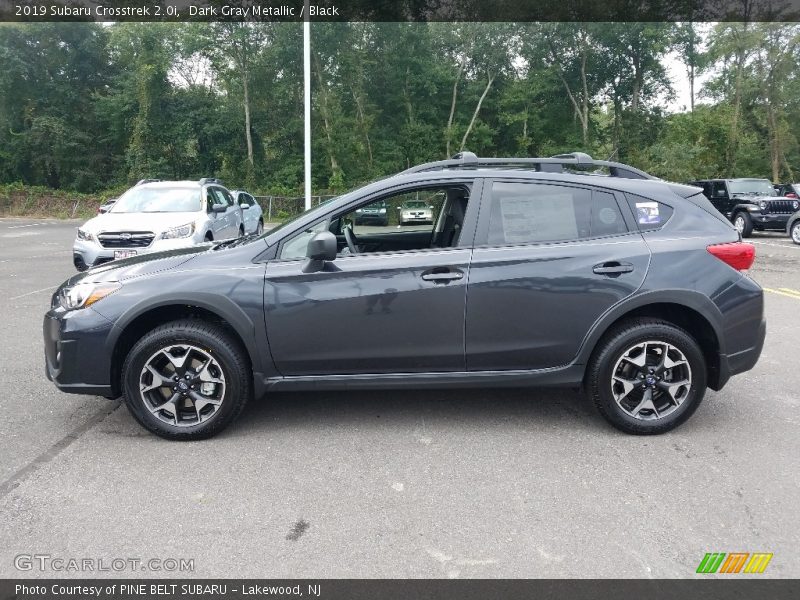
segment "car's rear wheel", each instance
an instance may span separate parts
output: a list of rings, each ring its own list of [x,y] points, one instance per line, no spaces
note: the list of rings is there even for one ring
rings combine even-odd
[[[747,238],[751,236],[753,229],[753,224],[752,219],[748,213],[744,212],[740,212],[735,215],[733,222],[735,228],[741,234],[742,238]]]
[[[790,229],[790,236],[793,242],[800,245],[800,220],[793,223]]]
[[[153,330],[140,339],[129,352],[122,370],[124,399],[132,415],[148,430],[164,438],[178,440],[191,440],[208,438],[221,431],[239,415],[252,394],[251,371],[245,354],[237,341],[221,327],[198,319],[186,319],[168,323]]]
[[[702,402],[706,388],[706,365],[702,350],[692,336],[682,329],[670,323],[655,319],[633,319],[623,323],[607,334],[600,343],[589,366],[588,381],[594,403],[603,417],[618,429],[631,434],[657,434],[667,432],[687,420]]]

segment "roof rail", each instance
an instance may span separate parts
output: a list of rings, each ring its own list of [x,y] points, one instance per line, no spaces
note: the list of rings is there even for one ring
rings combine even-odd
[[[163,181],[160,179],[156,179],[148,178],[146,179],[142,179],[140,180],[135,184],[136,186],[145,184],[150,183]]]
[[[217,178],[209,177],[207,178],[202,178],[198,181],[201,185],[210,184],[218,184],[222,185],[222,181]]]
[[[581,152],[562,154],[547,158],[480,158],[471,152],[460,152],[450,159],[425,163],[402,171],[399,175],[421,172],[440,170],[456,169],[495,168],[528,168],[541,172],[563,173],[565,165],[581,170],[603,167],[608,168],[610,176],[615,177],[633,179],[658,179],[645,172],[625,164],[600,160],[595,160],[588,154]]]

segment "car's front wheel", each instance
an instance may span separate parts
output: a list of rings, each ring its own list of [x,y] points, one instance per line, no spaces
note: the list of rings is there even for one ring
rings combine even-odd
[[[657,434],[667,432],[687,420],[700,405],[706,391],[706,365],[702,350],[692,336],[679,327],[661,320],[640,318],[626,321],[607,334],[600,343],[589,366],[588,381],[591,394],[595,404],[602,416],[618,429],[631,434]]]
[[[790,237],[794,243],[800,245],[800,220],[793,223],[790,229]]]
[[[733,223],[735,228],[741,234],[742,238],[748,238],[751,236],[753,229],[753,221],[749,214],[745,212],[740,212],[735,215]]]
[[[220,326],[197,319],[184,319],[161,325],[141,338],[129,352],[122,369],[124,399],[132,415],[148,430],[164,438],[178,440],[191,440],[208,438],[221,431],[239,415],[252,394],[251,371],[245,353],[238,342]]]

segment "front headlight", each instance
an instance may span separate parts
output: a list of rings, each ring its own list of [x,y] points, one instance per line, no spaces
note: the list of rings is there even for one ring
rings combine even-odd
[[[77,231],[77,238],[78,240],[94,242],[95,238],[93,234],[87,231],[83,230],[79,228]]]
[[[379,210],[379,214],[386,214],[386,208],[382,208],[380,209]]]
[[[62,308],[66,310],[73,310],[90,306],[121,288],[120,284],[116,282],[108,282],[104,283],[80,283],[74,286],[65,288],[61,291],[59,298],[59,302]]]
[[[759,202],[759,206],[761,210],[766,210],[768,205],[767,206],[767,202],[762,200],[762,201]]]
[[[190,236],[194,233],[195,229],[195,225],[193,222],[164,231],[161,235],[161,239],[174,239],[185,238]]]
[[[800,209],[800,203],[797,201],[793,201],[792,206],[794,211]]]

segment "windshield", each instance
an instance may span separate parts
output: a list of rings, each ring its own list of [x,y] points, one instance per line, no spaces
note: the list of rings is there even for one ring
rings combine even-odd
[[[411,201],[404,203],[403,207],[405,208],[414,209],[422,209],[427,208],[427,206],[425,202],[421,201]]]
[[[729,181],[729,190],[730,194],[739,194],[754,195],[771,196],[775,195],[775,191],[771,183],[767,180],[744,180],[740,181]]]
[[[162,188],[134,187],[129,190],[116,201],[109,212],[114,213],[151,213],[174,212],[196,212],[202,209],[201,195],[199,187],[184,187]]]

